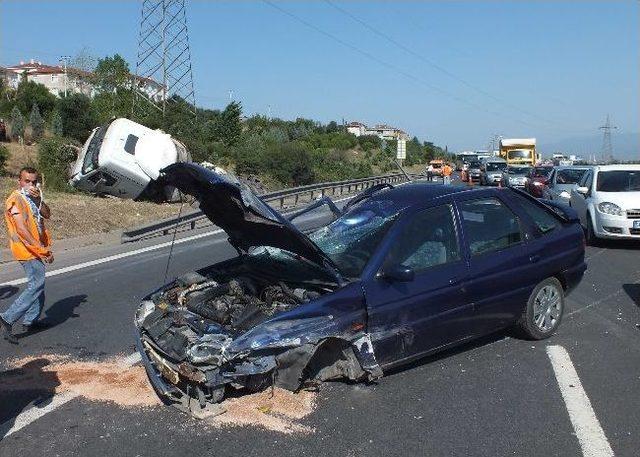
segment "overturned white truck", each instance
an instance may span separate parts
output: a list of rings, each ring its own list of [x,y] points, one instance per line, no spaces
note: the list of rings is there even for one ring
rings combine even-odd
[[[94,129],[81,150],[71,172],[70,183],[73,187],[92,193],[131,199],[145,199],[157,201],[176,201],[180,196],[174,187],[161,186],[157,184],[160,170],[174,163],[191,161],[191,156],[183,144],[160,130],[154,130],[125,118],[119,118]]]

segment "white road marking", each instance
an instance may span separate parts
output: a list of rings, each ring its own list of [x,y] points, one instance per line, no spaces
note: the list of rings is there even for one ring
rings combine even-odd
[[[593,410],[590,401],[583,388],[577,373],[568,353],[563,346],[547,346],[546,350],[551,362],[557,381],[574,429],[585,457],[601,457],[614,456],[613,451]]]
[[[51,401],[42,407],[38,407],[38,404],[42,403],[46,400],[41,400],[37,402],[31,407],[25,410],[13,419],[11,419],[0,425],[0,441],[30,424],[47,414],[53,411],[79,396],[79,394],[72,392],[65,392],[51,397]],[[122,363],[128,367],[133,366],[141,360],[140,354],[137,351],[122,359]]]
[[[146,247],[98,259],[93,260],[46,272],[45,277],[51,277],[98,265],[116,260],[133,256],[160,249],[171,246],[172,242],[168,241],[159,244]],[[175,240],[174,245],[180,244],[202,238],[225,232],[221,229],[217,229],[212,231]],[[20,278],[8,282],[0,283],[0,287],[7,286],[17,286],[27,283],[27,278]],[[337,203],[354,197],[352,196],[333,201]],[[289,214],[285,212],[284,214]]]
[[[51,277],[97,265],[116,260],[133,256],[171,246],[172,242],[168,241],[159,244],[146,247],[86,262],[46,272],[45,277]],[[183,238],[175,240],[175,245],[224,232],[221,228],[213,231]],[[27,282],[27,278],[21,278],[3,283],[0,283],[0,286],[15,286],[23,284]]]

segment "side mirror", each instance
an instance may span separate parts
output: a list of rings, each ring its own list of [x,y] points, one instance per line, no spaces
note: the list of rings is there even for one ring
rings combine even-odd
[[[589,188],[587,187],[576,187],[576,192],[585,196],[589,193]]]
[[[415,276],[414,269],[398,264],[396,265],[392,265],[388,267],[383,270],[380,276],[385,279],[390,281],[397,282],[409,282],[413,280]]]

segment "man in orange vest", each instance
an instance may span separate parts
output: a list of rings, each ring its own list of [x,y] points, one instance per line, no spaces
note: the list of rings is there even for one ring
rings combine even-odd
[[[453,171],[453,168],[447,163],[446,162],[443,168],[443,184],[449,184],[452,182],[451,181],[450,177]]]
[[[20,172],[18,182],[19,188],[11,193],[6,201],[5,216],[9,237],[10,248],[15,259],[20,262],[27,276],[27,286],[21,294],[4,313],[0,313],[0,326],[5,339],[12,343],[17,345],[17,340],[12,331],[13,324],[22,318],[23,322],[23,330],[28,331],[47,326],[38,320],[44,304],[45,263],[53,263],[53,256],[50,250],[50,236],[44,225],[44,219],[50,219],[50,209],[43,200],[38,179],[38,172],[34,168],[24,167]]]

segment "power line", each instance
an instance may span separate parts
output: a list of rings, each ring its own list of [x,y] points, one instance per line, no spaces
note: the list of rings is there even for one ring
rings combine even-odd
[[[400,74],[413,81],[426,86],[435,91],[447,97],[472,107],[480,111],[500,117],[504,115],[503,114],[492,111],[469,101],[430,83],[425,80],[403,70],[395,65],[385,61],[366,51],[353,45],[330,33],[320,28],[291,12],[268,0],[261,0],[266,4],[317,32],[346,47],[385,67],[395,71]],[[535,127],[527,122],[517,119],[515,120],[520,123],[529,127]]]
[[[344,15],[350,18],[378,36],[391,43],[395,46],[430,66],[454,80],[483,95],[507,107],[534,118],[547,123],[556,124],[550,121],[522,108],[512,104],[496,96],[456,75],[432,60],[414,51],[383,32],[370,25],[353,14],[330,1],[331,0],[325,0],[326,3]]]

